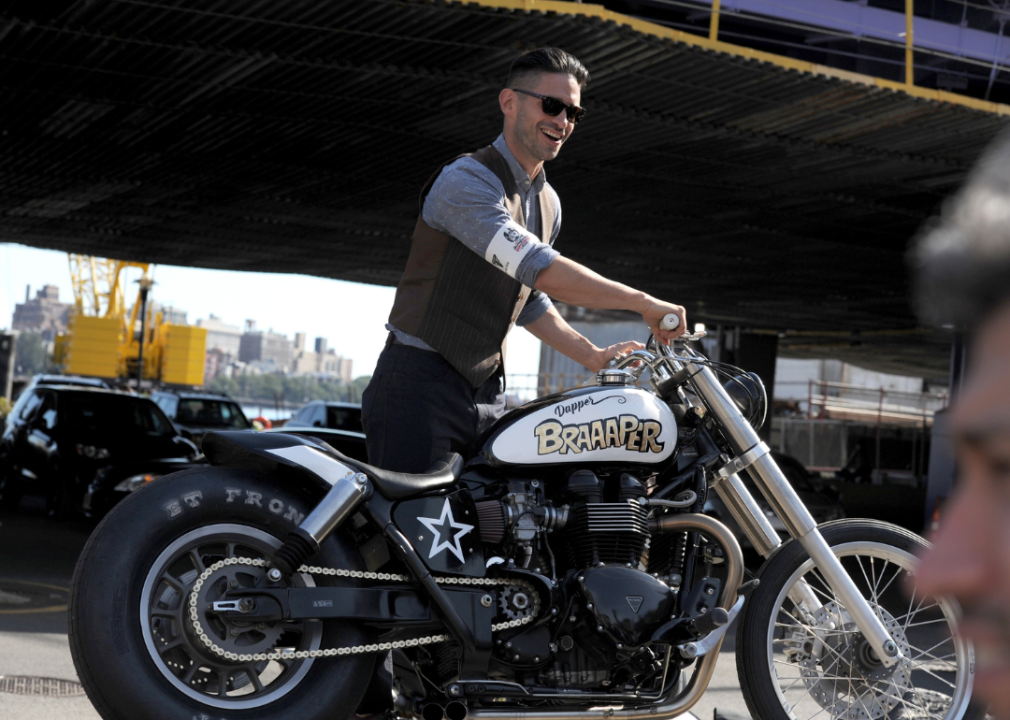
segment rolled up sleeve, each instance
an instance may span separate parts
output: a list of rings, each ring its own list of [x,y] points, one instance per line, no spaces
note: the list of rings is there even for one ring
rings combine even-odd
[[[504,187],[492,171],[471,158],[463,158],[444,168],[434,183],[424,203],[422,217],[426,224],[457,239],[473,251],[490,262],[488,250],[506,225],[515,223],[504,204]],[[533,288],[539,272],[551,264],[559,254],[549,244],[527,231],[523,231],[529,240],[528,248],[515,269],[507,272],[525,285]]]
[[[517,318],[516,323],[519,327],[524,327],[540,318],[552,305],[550,298],[545,294],[537,290],[533,290],[529,299]]]

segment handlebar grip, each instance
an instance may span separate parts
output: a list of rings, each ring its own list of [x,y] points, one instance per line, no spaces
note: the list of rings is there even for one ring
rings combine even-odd
[[[670,313],[664,317],[660,324],[660,328],[663,330],[674,330],[680,325],[680,319],[676,314]]]

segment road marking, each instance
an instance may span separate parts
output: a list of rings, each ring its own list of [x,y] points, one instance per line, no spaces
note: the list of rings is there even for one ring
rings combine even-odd
[[[7,579],[0,578],[0,607],[7,605],[25,605],[36,602],[36,607],[21,607],[0,609],[0,616],[58,612],[67,612],[66,596],[70,593],[70,588],[34,581]],[[42,604],[52,602],[53,600],[64,601],[63,605]]]

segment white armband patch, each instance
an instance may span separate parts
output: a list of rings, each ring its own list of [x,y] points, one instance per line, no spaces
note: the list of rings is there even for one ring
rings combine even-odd
[[[485,253],[485,260],[511,277],[515,278],[521,261],[533,248],[545,244],[532,234],[510,219],[500,228],[491,241]]]

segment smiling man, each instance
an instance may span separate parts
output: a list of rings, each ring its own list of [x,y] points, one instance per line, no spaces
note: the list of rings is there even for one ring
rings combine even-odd
[[[991,703],[992,715],[1010,719],[1010,135],[1005,135],[985,155],[962,192],[920,244],[915,256],[918,266],[920,306],[924,319],[940,324],[951,324],[975,331],[969,355],[969,375],[952,409],[951,422],[959,468],[958,486],[943,508],[939,530],[933,538],[934,547],[924,558],[917,578],[918,591],[927,595],[956,597],[965,612],[959,631],[975,644],[975,693]]]
[[[498,96],[504,120],[502,134],[489,146],[456,158],[438,168],[421,193],[421,210],[387,327],[390,335],[362,401],[369,462],[390,470],[420,473],[449,451],[465,454],[505,410],[504,379],[505,337],[516,323],[538,338],[595,373],[619,353],[643,347],[632,340],[600,349],[569,326],[553,306],[549,297],[586,308],[635,310],[663,343],[685,331],[684,309],[607,279],[560,255],[553,247],[561,226],[560,198],[546,180],[543,164],[556,157],[587,113],[581,106],[581,94],[590,74],[577,58],[558,48],[540,48],[518,57],[512,64],[506,86]],[[659,323],[671,312],[682,320],[676,331],[660,330]]]

